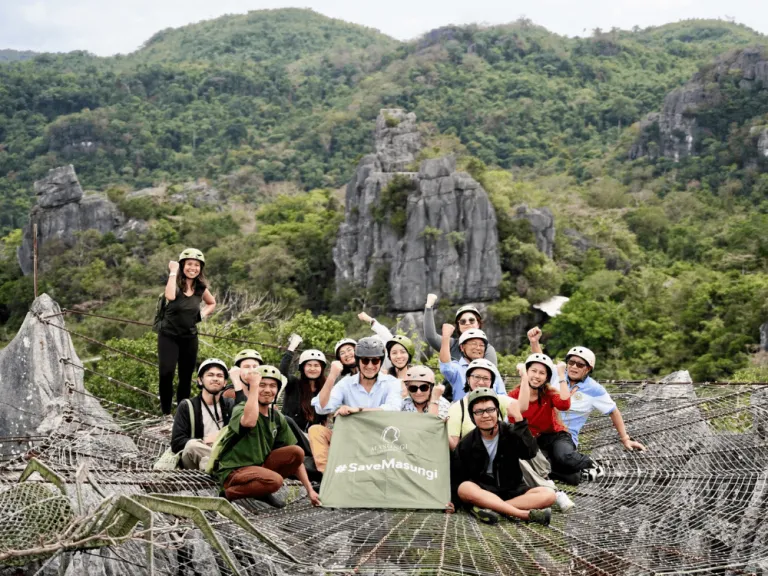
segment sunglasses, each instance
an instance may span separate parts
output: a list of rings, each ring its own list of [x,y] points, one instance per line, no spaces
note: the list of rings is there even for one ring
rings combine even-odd
[[[461,319],[459,320],[459,324],[463,326],[465,325],[469,325],[476,324],[478,320],[474,317],[470,317],[472,318],[465,319]]]
[[[585,363],[573,360],[568,360],[567,365],[571,367],[575,367],[579,369],[587,368],[587,364]]]
[[[372,364],[375,366],[380,364],[381,362],[381,358],[360,358],[360,362],[364,365],[366,366],[370,364]]]
[[[407,386],[408,391],[411,393],[415,393],[418,391],[422,392],[426,392],[432,387],[428,384],[423,384],[421,385],[411,385]]]

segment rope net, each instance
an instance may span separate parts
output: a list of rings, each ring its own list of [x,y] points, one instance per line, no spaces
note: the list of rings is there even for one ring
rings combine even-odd
[[[594,413],[580,435],[582,449],[606,467],[605,477],[574,487],[563,486],[577,506],[565,514],[554,510],[550,528],[504,521],[494,526],[483,525],[465,513],[312,508],[301,485],[289,480],[281,490],[289,505],[279,511],[259,502],[241,501],[234,505],[262,535],[261,539],[216,512],[203,513],[241,574],[462,574],[482,576],[504,574],[602,575],[611,574],[764,574],[768,568],[768,523],[765,519],[768,494],[768,384],[661,384],[643,383],[605,384],[620,407],[631,436],[649,447],[646,453],[624,451],[609,418]],[[21,452],[0,462],[0,556],[15,551],[14,561],[41,570],[40,574],[83,573],[107,561],[114,574],[235,574],[196,523],[170,513],[153,512],[154,552],[151,564],[142,539],[101,542],[98,551],[88,546],[68,546],[67,535],[96,515],[104,498],[148,494],[218,496],[218,487],[206,474],[193,471],[155,471],[152,466],[169,444],[169,424],[160,417],[104,400],[99,401],[113,421],[94,424],[78,397],[91,395],[73,390],[64,425],[44,438],[28,438],[22,452],[34,456],[63,478],[72,505],[49,483],[36,474],[22,484],[17,483],[27,461]],[[42,545],[60,542],[59,554],[40,554]],[[135,533],[147,528],[139,521]],[[87,476],[78,472],[87,463]]]

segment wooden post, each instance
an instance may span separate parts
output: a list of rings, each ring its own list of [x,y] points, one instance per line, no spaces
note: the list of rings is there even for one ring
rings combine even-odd
[[[33,223],[33,272],[34,294],[35,300],[38,296],[38,232],[37,223]]]

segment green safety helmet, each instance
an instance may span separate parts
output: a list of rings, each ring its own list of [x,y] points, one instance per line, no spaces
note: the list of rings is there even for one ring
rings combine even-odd
[[[395,344],[400,344],[407,352],[409,356],[409,363],[415,355],[415,346],[411,339],[405,336],[399,335],[395,335],[387,341],[386,346],[386,351],[388,356],[391,349]]]
[[[249,359],[253,359],[259,362],[260,365],[264,363],[264,361],[260,353],[253,349],[244,349],[237,353],[234,359],[235,366],[239,367],[242,361]]]
[[[186,248],[181,252],[179,256],[178,261],[180,264],[183,260],[190,259],[194,259],[199,261],[203,266],[205,263],[205,258],[203,252],[197,249],[193,248]]]
[[[475,420],[472,408],[475,403],[482,400],[492,400],[496,407],[497,411],[497,417],[501,419],[499,399],[497,395],[491,388],[477,388],[469,393],[467,396],[467,401],[469,416],[473,424],[475,424]]]
[[[287,378],[281,374],[278,368],[270,365],[262,365],[256,368],[256,370],[263,378],[270,378],[276,380],[278,383],[278,397],[283,387],[287,384]]]

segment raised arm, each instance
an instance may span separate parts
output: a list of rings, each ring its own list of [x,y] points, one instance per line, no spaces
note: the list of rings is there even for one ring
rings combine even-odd
[[[518,371],[521,380],[520,385],[520,392],[518,398],[518,405],[521,414],[528,410],[530,399],[530,391],[525,364],[519,363],[517,366]]]
[[[543,353],[540,343],[540,340],[542,333],[541,329],[537,326],[527,331],[527,336],[531,346],[532,353]]]
[[[358,318],[363,322],[369,324],[373,332],[386,343],[386,342],[392,338],[393,334],[388,328],[380,323],[365,312],[358,313]]]
[[[441,342],[439,349],[439,361],[442,363],[451,363],[451,337],[456,327],[451,324],[443,324]]]
[[[570,390],[566,378],[566,364],[563,362],[559,362],[556,367],[559,384],[559,396],[561,400],[570,400]]]
[[[436,384],[432,389],[428,411],[431,414],[437,416],[439,415],[439,409],[440,401],[445,390],[445,386],[441,384]]]
[[[290,371],[290,367],[294,357],[295,351],[302,342],[302,338],[296,334],[292,334],[289,338],[288,347],[281,360],[279,368],[281,374],[287,376]]]
[[[321,410],[317,412],[323,414],[332,412],[334,410],[327,409],[336,380],[343,370],[343,365],[340,361],[336,360],[331,363],[331,367],[325,382],[319,394],[316,396],[317,404],[316,408]],[[315,404],[315,399],[313,399],[313,407]]]
[[[253,393],[250,393],[244,407],[244,411],[240,421],[240,427],[245,428],[253,428],[257,423],[259,415],[258,391],[258,387],[262,377],[260,373],[253,373],[251,380],[251,385],[253,388]]]
[[[175,300],[176,296],[177,285],[176,283],[179,267],[179,263],[175,261],[169,261],[169,274],[167,282],[165,288],[165,296],[166,300],[171,301]]]
[[[434,318],[434,312],[433,307],[437,300],[437,296],[434,294],[429,294],[427,298],[424,314],[423,325],[423,330],[425,339],[432,348],[439,351],[441,347],[441,338],[436,329]]]

